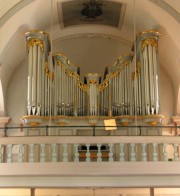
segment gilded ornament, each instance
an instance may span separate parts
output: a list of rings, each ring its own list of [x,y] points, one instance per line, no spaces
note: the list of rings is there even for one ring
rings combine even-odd
[[[141,72],[141,64],[138,60],[137,65],[136,72],[137,76],[139,76]]]
[[[28,41],[27,44],[28,51],[30,50],[28,49],[34,45],[38,45],[41,49],[42,53],[44,50],[44,45],[42,40],[36,39],[32,39]]]
[[[97,80],[95,80],[91,79],[89,82],[89,84],[92,84],[97,85]]]
[[[29,31],[23,34],[27,36],[28,35],[34,33],[43,34],[41,35],[49,36],[49,34],[41,30],[33,30]]]
[[[64,64],[59,60],[56,60],[57,65],[62,67],[65,71],[66,74],[70,77],[72,77],[76,79],[77,81],[77,83],[78,87],[84,91],[87,91],[88,90],[88,86],[83,83],[80,78],[79,74],[78,74],[75,72],[73,72],[66,68]]]
[[[120,65],[120,66],[116,71],[112,72],[110,72],[110,73],[106,75],[105,80],[104,79],[103,83],[99,84],[99,88],[98,86],[99,91],[103,91],[104,89],[108,87],[109,83],[109,79],[112,78],[117,77],[126,66],[129,65],[130,61],[126,60],[128,61],[126,61]]]
[[[143,52],[144,50],[144,48],[149,45],[151,45],[151,46],[156,48],[157,51],[158,44],[157,40],[153,38],[147,38],[149,39],[145,39],[142,43],[142,44],[141,48]]]
[[[135,78],[135,72],[132,72],[131,77],[133,81]]]
[[[54,79],[55,76],[53,72],[50,72],[47,61],[45,64],[45,73],[51,80],[55,80]]]
[[[157,31],[153,30],[147,30],[142,32],[137,33],[136,37],[137,35],[137,37],[145,34],[152,33],[156,35],[157,36],[163,35]]]

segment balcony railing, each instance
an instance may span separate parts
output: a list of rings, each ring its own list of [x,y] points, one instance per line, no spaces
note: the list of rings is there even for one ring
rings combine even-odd
[[[10,178],[12,181],[12,175],[21,178],[29,176],[32,180],[32,176],[41,177],[41,181],[34,181],[33,187],[38,185],[43,188],[50,176],[53,177],[49,182],[52,187],[56,186],[66,186],[62,183],[71,177],[71,184],[68,180],[69,186],[73,187],[77,185],[75,176],[81,181],[80,185],[84,184],[84,178],[86,181],[85,186],[98,186],[104,186],[103,181],[104,177],[109,179],[107,186],[114,186],[123,187],[124,176],[128,177],[128,185],[133,186],[138,183],[133,180],[135,176],[139,176],[138,186],[143,185],[145,177],[149,186],[154,186],[158,184],[160,186],[171,185],[178,185],[180,173],[180,156],[179,152],[180,142],[180,138],[176,133],[177,127],[150,126],[148,127],[139,126],[119,127],[114,131],[105,131],[106,127],[90,126],[73,127],[69,126],[54,126],[30,127],[9,127],[1,128],[1,132],[5,132],[4,137],[0,137],[0,178],[4,178],[2,186],[14,186],[15,178],[10,184]],[[169,178],[171,176],[178,179],[176,183]],[[93,183],[88,181],[87,177],[93,178]],[[23,186],[28,186],[29,182],[25,181]],[[162,135],[163,131],[170,135]],[[154,175],[153,182],[150,178]],[[17,137],[17,132],[21,133]],[[59,180],[57,185],[57,176]],[[23,182],[19,180],[17,183]],[[114,176],[118,177],[119,181]],[[158,180],[162,178],[164,180]]]
[[[152,135],[146,136],[143,134],[143,130],[148,127],[142,126],[136,126],[128,127],[128,129],[136,129],[135,134],[130,136],[124,135],[113,135],[109,132],[105,131],[103,135],[96,135],[99,129],[103,129],[106,127],[98,126],[86,126],[76,127],[66,126],[62,127],[56,126],[41,126],[37,127],[23,127],[27,132],[26,136],[12,137],[8,137],[13,130],[23,128],[21,127],[5,127],[4,129],[5,135],[0,140],[0,163],[25,162],[150,162],[165,161],[163,162],[171,161],[176,162],[180,160],[179,151],[180,140],[179,136],[166,136]],[[54,130],[58,129],[59,133],[62,130],[71,128],[88,129],[91,133],[87,136],[83,135],[79,136],[77,135],[72,136],[52,135],[52,129]],[[173,130],[174,130],[178,127],[170,127],[160,126],[152,127],[152,126],[147,129],[152,129],[163,130],[167,128]],[[39,130],[44,133],[43,135],[29,136],[28,131],[35,131]],[[124,127],[118,127],[119,130]]]

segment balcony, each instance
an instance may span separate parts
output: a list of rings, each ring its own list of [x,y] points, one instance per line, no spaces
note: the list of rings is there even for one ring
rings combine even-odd
[[[153,186],[155,185],[164,186],[168,185],[177,186],[180,179],[180,156],[179,152],[180,140],[179,136],[174,134],[178,127],[173,126],[139,127],[127,127],[135,131],[136,134],[130,136],[126,135],[119,135],[112,131],[104,131],[105,127],[86,126],[82,127],[54,126],[30,127],[25,127],[13,127],[9,127],[1,128],[5,134],[0,140],[0,171],[1,187],[12,186],[18,186],[23,180],[24,186],[38,186],[43,187],[46,185],[45,180],[49,182],[49,186],[62,187],[67,186],[71,187],[78,186],[106,186],[110,187],[141,186]],[[164,132],[169,132],[169,135],[143,135],[143,129]],[[67,135],[63,134],[73,127],[81,133],[87,133],[85,134]],[[18,129],[24,133],[20,136],[12,136],[14,131]],[[124,127],[118,127],[119,132],[123,131]],[[32,180],[30,184],[26,183],[27,178]],[[15,182],[8,179],[17,179]],[[108,178],[108,181],[103,180]],[[82,183],[77,183],[77,180]]]

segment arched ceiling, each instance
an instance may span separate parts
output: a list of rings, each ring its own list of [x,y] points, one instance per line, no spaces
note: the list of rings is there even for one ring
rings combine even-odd
[[[43,30],[49,33],[52,44],[57,40],[67,38],[72,39],[78,36],[92,36],[96,35],[116,39],[120,39],[129,43],[133,43],[136,33],[150,29],[154,29],[162,33],[159,50],[160,56],[160,63],[168,73],[172,79],[175,90],[177,94],[180,75],[180,12],[180,1],[174,0],[103,0],[102,8],[104,9],[104,13],[103,17],[107,17],[93,22],[89,21],[81,21],[77,19],[83,7],[83,0],[24,0],[0,0],[0,72],[2,81],[3,89],[6,89],[9,80],[15,68],[22,62],[26,55],[24,33],[30,30],[37,29]],[[116,14],[113,19],[114,12]],[[118,12],[119,9],[122,13]]]

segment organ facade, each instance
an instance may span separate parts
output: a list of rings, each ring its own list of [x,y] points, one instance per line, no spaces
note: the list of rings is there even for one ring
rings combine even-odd
[[[30,31],[25,34],[27,44],[28,58],[28,75],[27,98],[27,115],[22,118],[24,121],[34,125],[41,123],[42,119],[57,119],[73,119],[100,119],[106,119],[113,118],[121,121],[123,125],[127,125],[135,120],[146,122],[150,124],[155,125],[161,121],[162,117],[159,113],[159,92],[158,55],[158,42],[160,34],[155,31],[148,31],[140,33],[137,36],[132,51],[118,58],[114,64],[105,68],[105,73],[103,78],[99,75],[95,73],[90,73],[86,75],[83,82],[80,76],[80,68],[71,64],[69,59],[63,55],[57,54],[49,55],[51,51],[48,34],[42,31]]]

